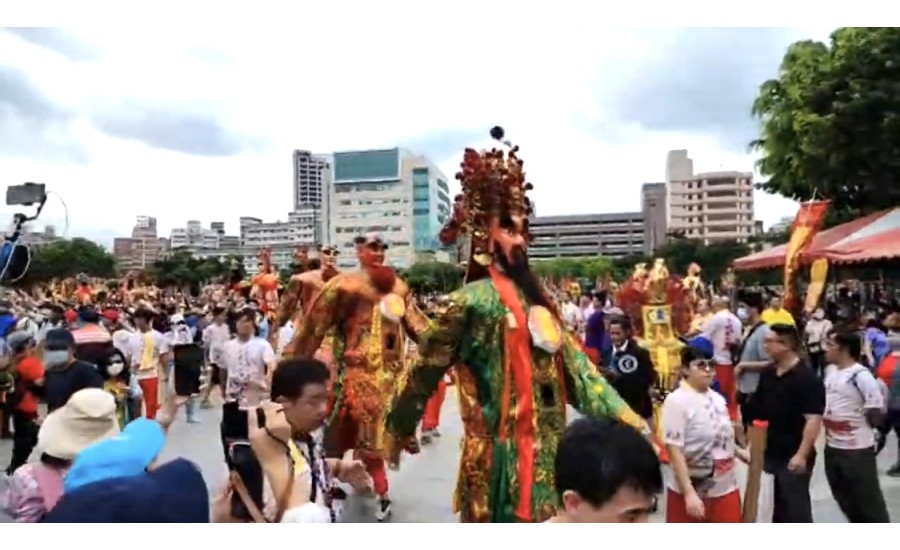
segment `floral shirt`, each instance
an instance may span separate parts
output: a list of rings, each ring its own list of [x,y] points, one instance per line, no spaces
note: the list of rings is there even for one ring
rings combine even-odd
[[[9,487],[5,497],[4,502],[0,502],[0,508],[5,509],[15,522],[24,523],[33,523],[40,522],[62,495],[64,471],[51,468],[40,463],[29,463],[19,468],[9,479]]]

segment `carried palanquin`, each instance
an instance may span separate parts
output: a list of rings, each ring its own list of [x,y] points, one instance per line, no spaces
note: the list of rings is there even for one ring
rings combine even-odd
[[[654,420],[658,429],[661,403],[678,382],[678,372],[680,365],[680,352],[683,345],[678,337],[686,334],[689,329],[692,312],[691,293],[678,278],[670,275],[662,258],[656,260],[649,272],[645,263],[636,264],[632,277],[621,284],[616,296],[616,304],[632,321],[635,337],[650,353],[657,375],[657,399],[654,406]]]

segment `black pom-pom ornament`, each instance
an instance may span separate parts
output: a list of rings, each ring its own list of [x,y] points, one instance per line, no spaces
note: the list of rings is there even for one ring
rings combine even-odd
[[[500,126],[495,126],[490,129],[490,134],[492,138],[498,141],[502,141],[505,135],[504,129]]]

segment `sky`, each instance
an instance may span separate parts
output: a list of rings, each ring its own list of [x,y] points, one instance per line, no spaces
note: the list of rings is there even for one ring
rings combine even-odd
[[[755,157],[746,146],[759,132],[749,109],[760,83],[776,75],[785,47],[799,39],[827,39],[830,28],[771,28],[597,29],[562,18],[540,32],[495,33],[494,22],[466,22],[435,4],[425,26],[416,10],[367,26],[364,17],[344,24],[339,40],[327,23],[298,25],[297,32],[270,32],[260,27],[218,29],[213,23],[203,29],[107,25],[99,28],[1,28],[0,35],[0,181],[4,186],[28,181],[43,182],[54,192],[41,219],[70,236],[85,236],[109,246],[114,237],[129,235],[136,215],[157,216],[161,236],[193,219],[225,222],[229,234],[237,234],[239,215],[250,215],[269,220],[286,219],[292,200],[291,151],[304,148],[316,153],[401,146],[430,158],[452,179],[465,147],[489,147],[488,129],[499,124],[521,149],[539,215],[638,211],[641,183],[663,181],[666,151],[687,148],[697,170],[753,170]],[[797,211],[792,201],[756,192],[756,217],[769,225]],[[15,208],[2,206],[0,214],[8,220]]]

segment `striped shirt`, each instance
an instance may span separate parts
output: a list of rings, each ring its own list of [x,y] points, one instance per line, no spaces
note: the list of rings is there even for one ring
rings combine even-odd
[[[87,344],[103,344],[112,342],[112,337],[108,330],[97,324],[89,323],[71,332],[75,341],[76,345]]]

